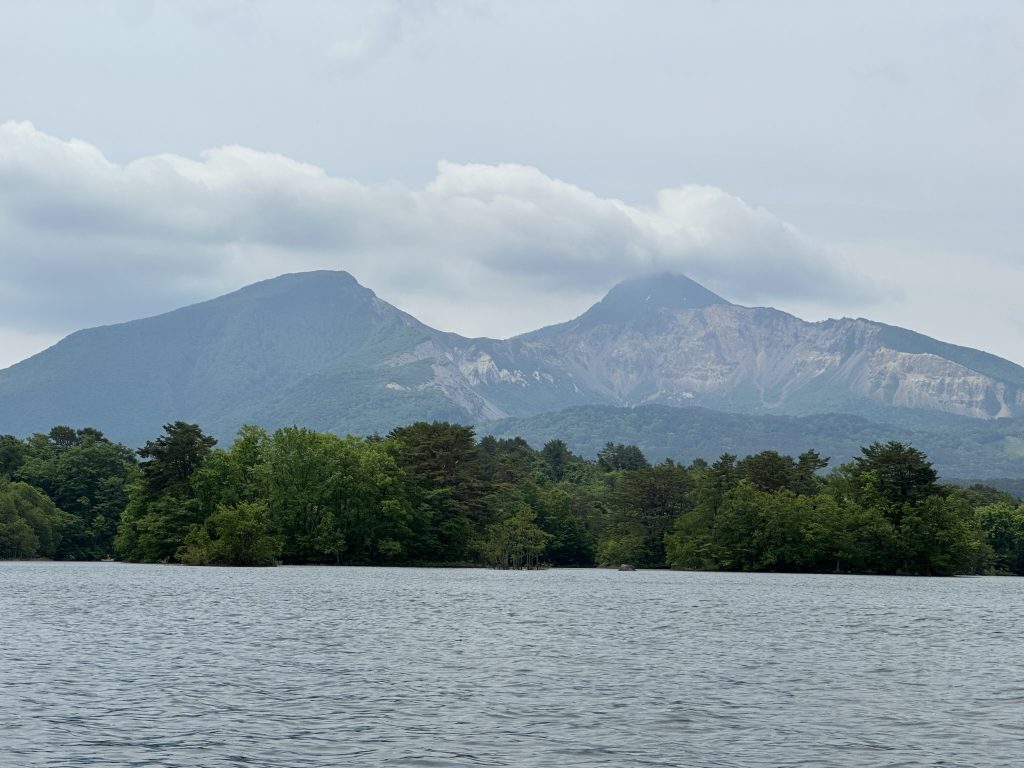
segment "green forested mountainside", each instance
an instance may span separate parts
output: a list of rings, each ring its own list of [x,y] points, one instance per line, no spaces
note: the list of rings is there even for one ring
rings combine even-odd
[[[640,406],[632,409],[603,406],[582,406],[554,413],[477,425],[481,433],[503,438],[520,436],[536,447],[554,438],[563,439],[574,453],[594,458],[609,438],[639,446],[650,459],[683,462],[730,452],[742,456],[770,449],[794,455],[811,445],[838,464],[848,461],[859,453],[860,447],[877,441],[899,440],[919,446],[930,456],[943,479],[967,479],[1024,478],[1024,419],[977,420],[962,417],[933,420],[930,425],[904,426],[881,423],[846,414],[828,414],[798,417],[726,413],[695,407]]]
[[[225,296],[151,318],[77,332],[37,356],[0,371],[0,432],[24,437],[59,424],[104,424],[109,438],[138,448],[166,422],[179,419],[195,422],[225,443],[246,423],[270,429],[296,424],[339,434],[382,433],[420,419],[482,424],[505,418],[526,418],[582,405],[699,407],[754,416],[852,414],[901,428],[891,434],[914,435],[918,429],[948,436],[957,476],[986,477],[1000,460],[1008,477],[1016,474],[1012,460],[1019,431],[1000,420],[1024,414],[1024,368],[996,357],[867,320],[844,319],[810,323],[775,309],[738,307],[681,275],[661,275],[624,282],[576,319],[506,340],[471,339],[433,329],[385,302],[343,271],[290,274],[252,285]],[[985,421],[999,416],[996,426],[968,427],[969,439],[961,446],[958,415]],[[821,439],[846,456],[857,448],[838,433]],[[929,443],[938,463],[947,471],[947,445]],[[591,443],[627,436],[596,428]],[[969,460],[972,440],[984,446],[976,467]],[[711,440],[701,444],[710,454],[729,445]],[[664,441],[665,455],[680,455],[678,444]],[[753,418],[746,427],[757,431],[761,422]]]
[[[637,445],[606,442],[593,461],[579,457],[557,438],[534,450],[521,438],[476,437],[471,427],[447,422],[416,422],[379,437],[344,437],[293,426],[271,432],[245,425],[231,444],[222,448],[196,424],[178,420],[133,454],[95,429],[60,426],[26,440],[0,435],[0,558],[102,559],[114,554],[128,561],[247,566],[278,564],[483,565],[500,568],[613,565],[718,570],[880,573],[943,575],[970,573],[1024,574],[1024,504],[992,487],[944,485],[924,452],[901,441],[872,442],[839,466],[811,448],[792,456],[768,449],[741,458],[731,453],[683,464],[670,461],[652,464]]]
[[[289,405],[299,410],[309,405],[310,377],[326,383],[315,395],[349,393],[355,405],[371,405],[357,396],[368,380],[387,392],[366,361],[377,357],[366,348],[380,346],[380,355],[389,354],[394,336],[404,334],[414,346],[424,335],[416,322],[381,301],[344,272],[292,274],[253,285],[234,293],[157,317],[75,333],[54,347],[0,373],[0,430],[17,435],[46,430],[54,423],[109,424],[109,434],[130,445],[139,446],[166,421],[180,417],[210,425],[210,431],[228,438],[257,412],[282,412],[283,423],[291,423]],[[315,425],[336,429],[331,421],[333,401],[325,397],[323,415]],[[332,371],[352,372],[358,381],[332,381]],[[280,405],[290,390],[297,393],[291,404]],[[353,410],[353,403],[345,402],[342,410]]]

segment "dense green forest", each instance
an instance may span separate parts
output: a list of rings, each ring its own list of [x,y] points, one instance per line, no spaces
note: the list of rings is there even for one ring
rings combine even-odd
[[[472,427],[444,422],[417,423],[395,429],[385,437],[343,437],[296,427],[269,432],[250,425],[224,450],[196,424],[175,421],[136,452],[110,441],[97,429],[59,426],[25,440],[0,435],[0,558],[98,559],[112,556],[131,561],[234,565],[308,564],[481,565],[504,568],[613,565],[713,570],[883,573],[942,575],[977,573],[1024,574],[1024,506],[1008,494],[982,485],[963,487],[941,484],[929,458],[906,442],[871,442],[851,462],[829,469],[829,459],[810,449],[794,457],[767,450],[741,458],[731,454],[683,465],[667,460],[653,466],[636,445],[606,443],[592,462],[573,454],[562,440],[552,439],[537,451],[521,438],[476,438]]]

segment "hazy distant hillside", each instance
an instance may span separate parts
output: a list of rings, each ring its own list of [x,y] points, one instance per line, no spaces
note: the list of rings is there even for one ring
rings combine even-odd
[[[895,426],[840,413],[797,417],[723,413],[697,407],[681,408],[654,405],[631,408],[596,406],[577,407],[554,413],[477,425],[479,432],[505,438],[520,436],[538,448],[551,439],[563,439],[575,453],[592,459],[608,441],[639,445],[651,462],[668,459],[687,464],[700,457],[711,461],[726,452],[742,457],[771,449],[793,457],[810,448],[832,458],[832,468],[860,454],[860,448],[876,441],[908,441],[926,453],[944,478],[961,480],[1024,477],[1024,419],[977,420],[961,417],[928,427]]]
[[[859,447],[877,439],[907,439],[911,430],[876,424],[858,416],[835,414],[802,417],[753,415],[721,412],[698,407],[677,408],[659,405],[633,407],[581,406],[550,414],[503,420],[477,426],[480,432],[500,437],[521,436],[537,447],[554,438],[563,439],[573,451],[591,459],[609,441],[639,445],[651,462],[669,459],[686,464],[697,458],[714,459],[725,452],[744,456],[768,449],[795,456],[811,447],[842,460],[859,453]]]
[[[74,333],[50,349],[0,372],[0,431],[22,436],[60,424],[97,426],[116,439],[136,446],[159,433],[162,423],[179,419],[194,421],[224,440],[246,422],[272,427],[295,424],[344,433],[384,432],[411,421],[440,419],[480,424],[505,418],[535,416],[577,406],[700,406],[739,414],[778,415],[845,413],[915,429],[943,424],[956,415],[980,420],[1024,414],[1024,368],[996,357],[860,318],[809,323],[775,309],[737,307],[682,275],[664,275],[621,283],[579,318],[507,340],[470,339],[432,329],[380,299],[344,271],[282,275],[219,298],[151,318]],[[625,439],[625,435],[603,434],[598,441]],[[849,434],[850,423],[835,427]]]

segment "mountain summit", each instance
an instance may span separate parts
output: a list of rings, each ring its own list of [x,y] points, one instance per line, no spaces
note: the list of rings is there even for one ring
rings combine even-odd
[[[731,303],[683,275],[665,273],[658,275],[625,281],[614,286],[605,297],[581,316],[578,321],[588,325],[626,323],[660,310],[685,310],[698,309],[718,304],[727,305]]]
[[[697,309],[715,305],[730,305],[728,301],[681,274],[664,273],[656,275],[623,281],[614,286],[605,297],[575,319],[518,336],[521,340],[540,339],[568,331],[576,332],[605,325],[624,326],[629,325],[649,326],[660,314],[682,310]]]
[[[282,275],[212,300],[147,319],[76,332],[48,350],[0,372],[0,432],[24,435],[60,424],[98,427],[115,439],[137,445],[159,433],[161,424],[178,419],[194,421],[222,439],[229,439],[242,423],[258,423],[270,428],[295,423],[317,429],[366,434],[424,418],[473,422],[554,412],[575,405],[698,405],[741,413],[806,414],[832,412],[919,419],[932,414],[989,418],[1024,414],[1024,368],[1003,359],[863,319],[808,323],[776,309],[738,307],[682,275],[660,275],[621,283],[577,319],[507,340],[471,339],[435,330],[382,300],[344,271]]]

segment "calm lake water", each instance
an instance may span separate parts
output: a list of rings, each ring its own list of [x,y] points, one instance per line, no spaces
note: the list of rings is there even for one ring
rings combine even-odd
[[[109,564],[0,563],[0,766],[45,766],[1021,766],[1024,760],[1024,579],[949,579],[551,570],[539,572],[337,568],[217,569]]]

